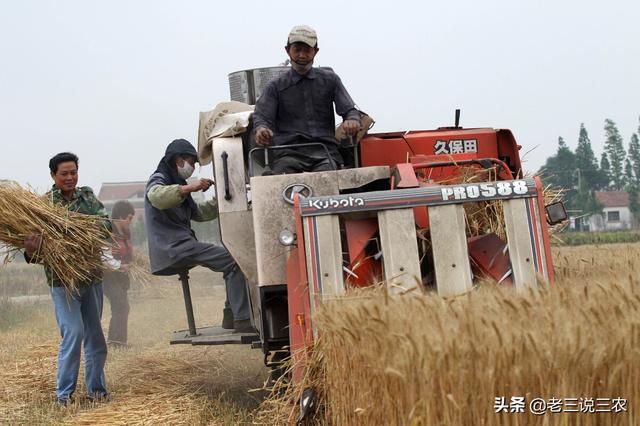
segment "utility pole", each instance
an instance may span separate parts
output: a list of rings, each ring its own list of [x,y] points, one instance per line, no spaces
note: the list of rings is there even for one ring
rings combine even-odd
[[[580,188],[582,188],[581,183],[581,170],[579,167],[575,169],[574,174],[578,173],[577,174],[577,181],[578,179],[577,186],[578,197],[579,201],[582,193]],[[575,219],[575,226],[576,230],[581,231],[583,230],[583,223],[582,216],[580,216]]]
[[[578,182],[578,186],[577,188],[579,193],[581,193],[581,170],[580,168],[576,168],[575,173],[577,173]]]

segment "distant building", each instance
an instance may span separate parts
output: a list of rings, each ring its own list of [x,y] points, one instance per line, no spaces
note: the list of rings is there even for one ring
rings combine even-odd
[[[110,182],[103,183],[98,195],[98,199],[103,203],[108,214],[110,215],[114,204],[120,200],[126,200],[132,203],[136,211],[136,221],[144,217],[144,201],[146,181],[137,181],[135,182]]]
[[[622,191],[596,191],[595,197],[598,202],[604,206],[601,214],[596,214],[589,217],[589,229],[592,231],[610,231],[632,229],[634,220],[630,208],[630,202],[629,193]]]

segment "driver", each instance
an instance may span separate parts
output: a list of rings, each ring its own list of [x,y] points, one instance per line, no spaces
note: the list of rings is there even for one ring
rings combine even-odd
[[[323,146],[309,146],[296,149],[281,149],[273,151],[272,170],[274,174],[281,174],[335,170],[344,163],[335,138],[334,104],[336,113],[343,118],[343,129],[348,136],[355,135],[360,127],[360,114],[337,74],[330,70],[312,67],[314,59],[319,50],[315,30],[307,26],[295,26],[290,32],[285,49],[291,61],[291,69],[270,81],[265,87],[255,106],[254,121],[256,143],[261,146],[281,146],[315,142],[323,144],[328,149],[329,159]]]

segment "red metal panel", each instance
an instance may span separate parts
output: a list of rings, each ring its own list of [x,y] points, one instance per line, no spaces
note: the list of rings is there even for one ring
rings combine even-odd
[[[416,174],[412,165],[408,163],[398,163],[392,173],[394,176],[394,185],[391,189],[400,188],[414,188],[420,186],[418,179],[416,178]]]
[[[512,133],[509,129],[501,129],[497,131],[497,140],[498,154],[500,159],[509,159],[508,164],[513,171],[515,176],[522,176],[521,170],[522,172],[521,160],[519,155],[520,145],[518,145]]]
[[[365,248],[374,237],[378,230],[378,223],[376,218],[368,218],[370,219],[352,220],[345,219],[344,222],[349,258],[349,268],[357,277],[347,273],[345,281],[347,285],[358,287],[364,287],[370,285],[380,277],[382,271],[380,262],[365,254]]]
[[[306,253],[304,243],[303,221],[300,214],[299,195],[296,193],[294,201],[294,213],[296,225],[297,243],[297,250],[292,250],[287,263],[287,286],[289,317],[289,328],[290,348],[295,367],[291,377],[295,384],[299,382],[304,378],[304,369],[302,361],[307,357],[307,348],[311,346],[313,339],[312,335],[308,281],[307,276]]]
[[[500,153],[496,130],[487,128],[477,129],[456,129],[421,131],[414,131],[401,133],[381,134],[372,134],[361,141],[361,160],[363,166],[387,165],[392,166],[399,163],[404,163],[408,161],[408,156],[423,154],[428,156],[437,155],[451,155],[455,158],[462,154],[469,154],[474,158],[500,158]],[[515,140],[507,138],[510,134],[505,133],[502,139],[501,148],[507,155],[517,155],[517,148],[511,145],[515,145]]]
[[[468,248],[469,254],[473,261],[473,264],[480,274],[491,278],[506,285],[512,285],[512,278],[503,279],[511,268],[509,256],[506,243],[499,238],[496,234],[491,233],[475,237],[468,238]]]
[[[534,204],[536,199],[532,198],[527,200],[529,206],[530,218],[530,224],[532,232],[531,236],[533,240],[534,247],[536,260],[536,270],[541,276],[545,275],[543,273],[544,269],[542,265],[542,249],[538,231],[539,223],[538,225],[539,220],[536,214],[535,208]]]
[[[377,135],[371,135],[361,141],[360,145],[361,163],[362,167],[371,166],[375,166],[386,165],[392,167],[397,164],[407,162],[409,157],[413,154],[405,140],[401,136],[390,138],[382,138]]]
[[[477,158],[498,158],[498,148],[497,144],[496,131],[493,129],[481,128],[483,129],[462,129],[408,132],[404,137],[411,149],[415,154],[436,155],[452,155],[454,158],[461,154],[470,154]]]
[[[537,199],[540,215],[540,225],[542,229],[543,249],[545,253],[546,265],[547,263],[548,279],[550,284],[554,284],[554,274],[550,243],[549,231],[545,213],[544,192],[540,177],[536,176],[534,179],[536,183],[536,187],[538,192]]]

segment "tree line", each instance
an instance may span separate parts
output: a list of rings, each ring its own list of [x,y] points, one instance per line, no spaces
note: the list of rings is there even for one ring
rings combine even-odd
[[[640,121],[637,133],[633,133],[626,148],[621,135],[614,121],[606,119],[604,124],[605,138],[604,149],[599,160],[595,156],[587,130],[583,124],[580,125],[577,148],[573,152],[562,137],[558,137],[558,147],[556,153],[547,159],[543,167],[537,173],[542,176],[543,182],[565,190],[565,205],[568,209],[577,211],[581,214],[591,214],[600,212],[603,207],[595,198],[595,191],[627,191],[630,196],[630,209],[636,217],[640,217],[640,203],[638,199],[640,188]]]

